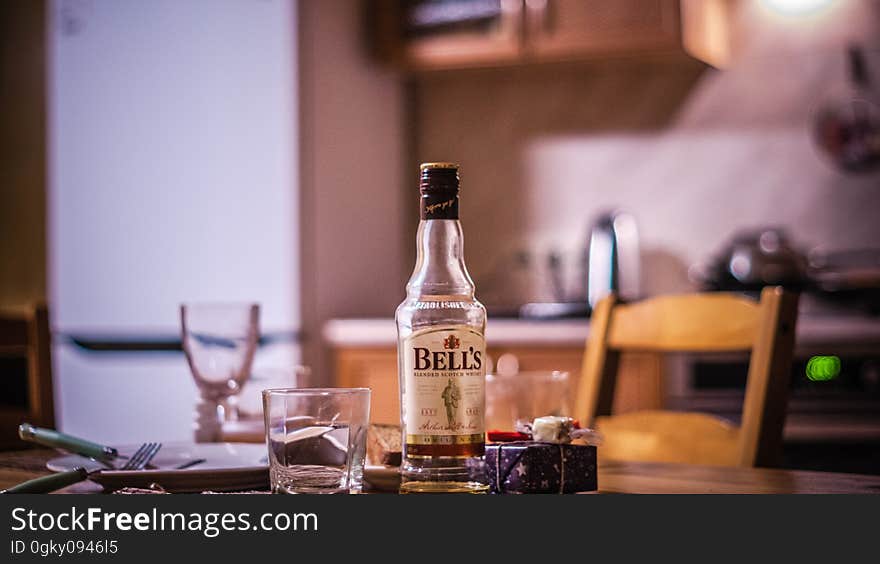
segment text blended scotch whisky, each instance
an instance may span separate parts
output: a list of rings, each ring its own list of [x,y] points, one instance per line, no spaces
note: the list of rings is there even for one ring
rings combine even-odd
[[[485,493],[488,489],[483,460],[485,440],[484,427],[485,393],[485,307],[474,297],[475,287],[464,263],[462,230],[459,220],[459,182],[458,165],[450,163],[424,163],[420,169],[420,221],[417,234],[417,259],[413,273],[406,286],[407,296],[397,309],[399,379],[403,433],[403,456],[401,470],[401,493]]]

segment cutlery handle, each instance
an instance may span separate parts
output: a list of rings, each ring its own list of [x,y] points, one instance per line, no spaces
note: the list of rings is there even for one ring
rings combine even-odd
[[[33,479],[22,483],[7,489],[0,493],[9,494],[23,494],[28,493],[32,494],[47,493],[57,490],[72,484],[80,482],[88,478],[89,473],[85,468],[79,467],[73,470]]]
[[[116,449],[98,444],[53,430],[35,427],[27,423],[19,425],[19,435],[21,439],[53,448],[60,448],[78,454],[102,461],[112,461],[119,456]]]

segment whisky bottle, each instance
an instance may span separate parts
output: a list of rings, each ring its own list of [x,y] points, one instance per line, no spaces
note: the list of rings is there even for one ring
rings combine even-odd
[[[475,286],[464,264],[462,227],[459,221],[459,166],[452,163],[425,163],[420,166],[420,221],[417,233],[417,255],[415,267],[406,287],[406,298],[397,309],[398,359],[403,450],[400,493],[485,493],[488,488],[483,460],[485,441],[484,421],[485,401],[485,308],[475,297]]]

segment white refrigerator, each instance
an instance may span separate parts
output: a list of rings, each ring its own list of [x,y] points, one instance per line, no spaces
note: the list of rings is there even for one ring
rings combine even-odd
[[[49,284],[57,422],[61,430],[111,444],[191,439],[196,389],[179,346],[179,303],[187,301],[259,301],[264,344],[258,353],[254,373],[262,366],[289,366],[298,361],[297,162],[295,5],[289,0],[54,0],[49,17]]]

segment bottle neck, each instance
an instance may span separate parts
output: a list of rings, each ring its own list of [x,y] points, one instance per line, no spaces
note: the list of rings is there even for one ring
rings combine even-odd
[[[474,298],[474,284],[465,266],[463,252],[463,235],[460,222],[456,219],[424,219],[420,221],[417,233],[417,259],[413,273],[407,285],[407,297],[432,296],[452,296]]]

